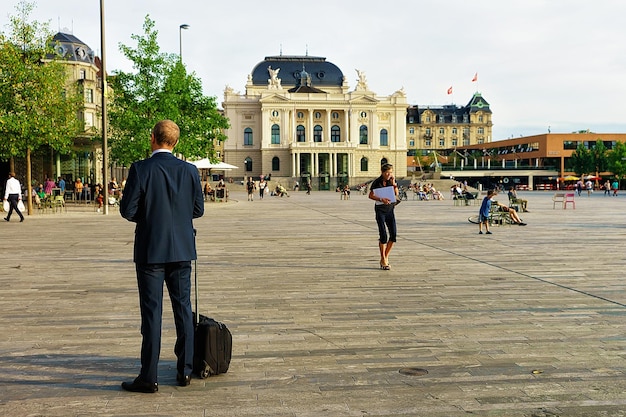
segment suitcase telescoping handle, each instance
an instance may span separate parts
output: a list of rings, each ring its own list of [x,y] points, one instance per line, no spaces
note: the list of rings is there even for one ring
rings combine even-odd
[[[197,265],[197,255],[195,260],[194,258],[194,281],[195,303],[195,320],[196,326],[199,322],[198,298],[198,286]],[[196,237],[197,231],[194,227],[193,231],[194,237],[194,246],[196,246]],[[197,251],[197,246],[196,249]]]

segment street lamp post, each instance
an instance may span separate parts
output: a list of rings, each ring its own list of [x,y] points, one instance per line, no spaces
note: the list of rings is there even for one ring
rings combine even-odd
[[[181,24],[179,27],[179,58],[182,63],[182,30],[185,29],[185,30],[189,28],[191,26],[187,24]]]
[[[108,148],[107,131],[108,127],[107,122],[107,96],[106,92],[107,88],[106,75],[106,59],[105,36],[105,25],[104,0],[100,0],[100,19],[101,41],[101,75],[102,125],[102,141],[103,163],[102,171],[103,177],[103,194],[105,199],[105,203],[103,209],[103,214],[108,215],[108,171]]]

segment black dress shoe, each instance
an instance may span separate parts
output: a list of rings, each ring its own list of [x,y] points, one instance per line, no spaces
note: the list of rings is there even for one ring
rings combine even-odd
[[[191,381],[191,375],[185,375],[184,377],[179,374],[177,374],[176,379],[178,385],[181,386],[186,386],[190,385]]]
[[[149,393],[154,393],[158,391],[158,383],[150,383],[142,381],[139,376],[132,382],[122,382],[122,389],[132,392]]]
[[[8,222],[9,222],[9,218],[5,217],[4,220]]]

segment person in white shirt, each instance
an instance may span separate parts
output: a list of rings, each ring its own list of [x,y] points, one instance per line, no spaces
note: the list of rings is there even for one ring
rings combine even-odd
[[[15,178],[15,174],[13,171],[9,174],[9,178],[6,183],[5,191],[4,200],[9,202],[10,208],[7,216],[3,219],[8,222],[14,210],[18,214],[20,218],[20,222],[24,222],[24,216],[20,211],[18,207],[18,203],[22,198],[21,189],[21,185],[19,181]]]

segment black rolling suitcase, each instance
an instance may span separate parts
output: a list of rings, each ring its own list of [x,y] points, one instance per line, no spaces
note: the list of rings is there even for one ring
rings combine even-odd
[[[195,330],[193,368],[193,372],[201,378],[206,378],[210,376],[228,372],[232,350],[232,335],[226,325],[203,315],[199,314],[198,305],[198,293],[197,262],[194,260],[195,313]]]
[[[232,336],[226,325],[203,315],[196,314],[196,318],[197,322],[195,330],[194,357],[193,372],[201,378],[206,378],[210,376],[227,372],[230,364],[232,348]]]

